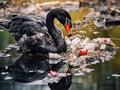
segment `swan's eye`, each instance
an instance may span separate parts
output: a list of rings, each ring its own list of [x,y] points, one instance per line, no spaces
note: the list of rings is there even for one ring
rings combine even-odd
[[[70,20],[67,18],[66,17],[65,24],[71,24],[71,20]]]
[[[69,24],[70,26],[71,27],[72,27],[72,23],[70,19],[66,18],[65,23],[65,24]]]

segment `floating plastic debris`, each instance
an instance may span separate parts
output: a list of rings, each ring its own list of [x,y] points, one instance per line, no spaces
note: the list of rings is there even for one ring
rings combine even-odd
[[[103,19],[99,18],[94,18],[96,19],[92,22],[99,28],[104,27]]]
[[[61,77],[65,77],[69,75],[71,75],[71,73],[58,73],[58,76]]]
[[[4,32],[5,31],[1,29],[0,32]]]
[[[50,70],[50,74],[55,77],[59,76],[58,75],[57,73],[52,70]]]
[[[46,72],[42,70],[37,70],[37,72],[42,73]]]
[[[19,46],[16,44],[10,44],[9,43],[8,48],[14,48],[18,50],[19,50]]]
[[[59,73],[53,72],[55,71],[50,70],[50,72],[43,80],[44,83],[51,83],[55,82],[55,83],[59,82],[59,80],[63,77],[64,77],[64,75],[62,76],[61,74]],[[61,76],[59,76],[60,74]],[[54,73],[54,74],[53,75],[53,73]],[[56,76],[53,76],[54,75]]]
[[[105,50],[106,49],[106,45],[105,44],[101,44],[100,46],[100,50]]]
[[[49,58],[53,59],[62,58],[62,56],[56,53],[49,53]]]
[[[10,57],[11,55],[10,54],[6,54],[5,58],[6,57]]]
[[[90,38],[86,37],[81,44],[84,45],[88,44],[90,42]]]
[[[120,74],[112,74],[113,77],[120,77]]]
[[[9,73],[7,72],[1,72],[1,75],[5,75]]]
[[[8,80],[12,79],[12,77],[8,76],[7,76],[3,79]]]
[[[75,76],[77,76],[86,75],[82,72],[77,73],[73,74]]]
[[[80,34],[86,34],[88,32],[84,31],[80,31]]]
[[[83,67],[83,66],[85,67],[89,65],[95,64],[103,62],[108,61],[114,58],[114,56],[116,53],[116,46],[112,41],[110,38],[96,38],[92,40],[90,38],[78,35],[76,35],[69,37],[65,37],[65,40],[67,44],[67,52],[65,53],[58,54],[62,57],[56,57],[56,59],[63,59],[64,62],[76,67],[77,66]],[[83,72],[87,72],[88,73],[94,70],[84,68],[80,68],[80,72],[82,70]]]
[[[12,49],[8,47],[4,49],[9,50]]]
[[[108,77],[105,78],[110,79],[109,75]]]
[[[32,82],[26,83],[23,84],[25,85],[47,85],[47,83],[45,83],[41,80],[37,80]]]
[[[88,28],[90,30],[93,28]]]
[[[84,55],[88,53],[88,49],[84,48],[86,49],[82,49],[79,51],[79,55]]]
[[[53,59],[54,58],[49,58],[49,63],[52,64],[56,64],[62,60],[64,60],[64,62],[66,62],[68,61],[61,58]]]
[[[103,42],[106,43],[110,43],[111,39],[110,41],[110,38],[103,38]]]
[[[29,73],[34,72],[33,70],[30,70]]]
[[[79,48],[79,44],[80,40],[79,38],[76,38],[72,40],[70,44],[71,44],[70,48],[73,53],[75,51],[78,46]]]
[[[62,78],[56,77],[47,77],[42,80],[44,83],[51,83],[56,82],[54,83],[60,82],[58,81]]]
[[[11,56],[9,53],[8,54],[6,50],[2,50],[1,52],[0,50],[0,58],[6,58]]]
[[[112,43],[111,39],[109,38],[95,38],[97,39],[93,39],[93,42],[104,43]]]
[[[80,40],[79,38],[78,38],[76,38],[72,40],[71,43],[72,44],[76,44],[81,41]]]
[[[87,44],[86,44],[84,48],[88,49],[89,52],[94,51],[96,46],[98,46],[94,43],[89,43]]]
[[[92,33],[95,34],[95,35],[99,33],[100,32],[95,31],[95,32]]]
[[[89,31],[92,32],[94,31],[90,29]]]

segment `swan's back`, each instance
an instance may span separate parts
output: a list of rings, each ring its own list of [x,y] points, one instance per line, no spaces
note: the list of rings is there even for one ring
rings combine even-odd
[[[36,17],[22,16],[17,16],[13,18],[11,22],[10,21],[8,28],[9,26],[9,30],[13,35],[17,41],[25,34],[28,36],[31,36],[41,32],[42,33],[46,36],[48,36],[48,31],[46,27],[46,23],[45,20],[46,22],[45,18],[41,17]]]

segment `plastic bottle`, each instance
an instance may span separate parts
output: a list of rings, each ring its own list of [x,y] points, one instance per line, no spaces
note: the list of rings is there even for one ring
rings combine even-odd
[[[84,48],[88,49],[88,51],[94,51],[95,49],[95,44],[93,43],[88,43]]]
[[[82,43],[82,45],[85,45],[89,43],[90,41],[90,39],[89,38],[85,38],[85,39]]]
[[[55,77],[59,76],[58,75],[57,73],[52,70],[50,70],[50,74]]]
[[[101,44],[100,46],[100,50],[105,50],[106,49],[106,45],[105,44]]]
[[[82,49],[79,51],[79,55],[84,55],[88,53],[88,49],[87,48],[83,48],[85,49]]]

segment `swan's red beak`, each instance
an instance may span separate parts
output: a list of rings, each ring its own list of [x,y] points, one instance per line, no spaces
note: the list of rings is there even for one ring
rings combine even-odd
[[[67,30],[68,37],[72,36],[72,34],[71,25],[69,24],[65,24],[66,32]]]

